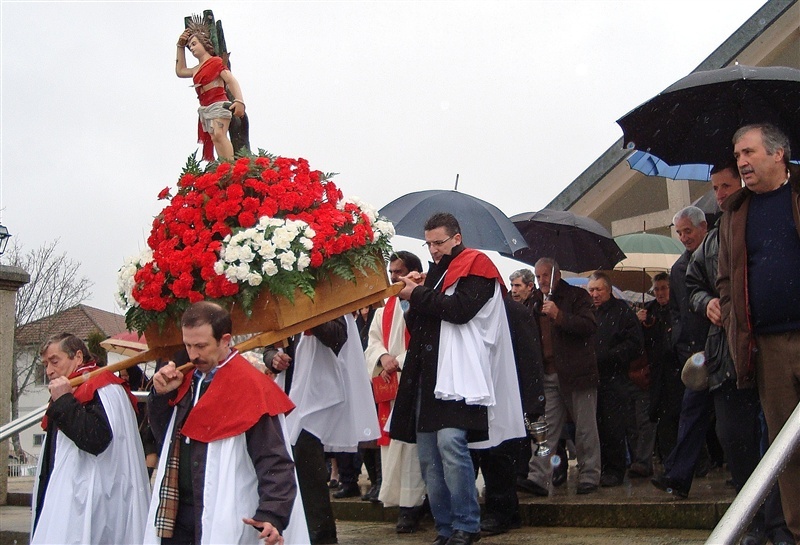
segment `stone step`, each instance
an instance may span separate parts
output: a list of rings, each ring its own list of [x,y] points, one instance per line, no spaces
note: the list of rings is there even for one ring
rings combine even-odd
[[[648,478],[626,478],[622,486],[601,489],[586,495],[577,495],[576,471],[571,471],[567,482],[559,488],[553,489],[548,497],[540,497],[519,491],[521,521],[525,526],[568,527],[656,528],[713,529],[729,506],[735,496],[735,490],[725,482],[730,474],[720,468],[709,472],[706,476],[695,479],[688,499],[679,499],[654,487]],[[397,508],[386,508],[381,505],[363,501],[356,497],[332,501],[336,518],[340,520],[383,522],[395,522],[398,514]],[[368,482],[361,481],[362,492],[366,492]]]
[[[716,468],[704,477],[695,479],[688,499],[678,499],[654,487],[648,479],[634,479],[626,478],[622,486],[601,489],[586,495],[576,495],[576,471],[572,471],[565,485],[552,490],[549,497],[539,497],[519,491],[521,519],[524,527],[647,529],[713,530],[735,496],[734,489],[726,484],[728,472]],[[30,523],[30,491],[34,481],[30,478],[23,481],[9,479],[9,506],[0,507],[0,545],[27,543],[27,533]],[[361,500],[357,497],[332,501],[335,517],[341,522],[366,523],[380,523],[391,529],[398,518],[398,509]],[[361,486],[363,493],[368,490],[368,482],[362,478]],[[433,528],[429,516],[424,526]]]

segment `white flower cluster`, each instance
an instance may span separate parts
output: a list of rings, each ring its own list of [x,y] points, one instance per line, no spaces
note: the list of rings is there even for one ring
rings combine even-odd
[[[385,218],[378,215],[378,211],[370,204],[362,200],[358,197],[350,197],[341,200],[338,205],[339,209],[343,210],[346,203],[352,203],[359,207],[362,212],[366,215],[373,229],[373,243],[384,237],[388,240],[394,237],[396,233],[393,224]],[[355,222],[359,218],[354,218]]]
[[[214,269],[217,274],[224,274],[231,282],[240,283],[246,282],[251,286],[259,286],[265,278],[275,276],[280,270],[302,272],[310,265],[309,251],[313,248],[314,230],[303,221],[272,218],[264,216],[260,218],[256,226],[241,230],[225,237],[220,253],[220,259],[214,264]]]
[[[139,305],[132,295],[132,290],[135,284],[134,276],[138,270],[153,259],[153,254],[151,248],[146,248],[137,256],[128,257],[118,272],[116,302],[121,308],[125,309]]]

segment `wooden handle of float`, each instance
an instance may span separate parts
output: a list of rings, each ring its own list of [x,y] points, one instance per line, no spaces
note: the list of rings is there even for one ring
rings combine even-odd
[[[253,349],[278,343],[297,334],[339,317],[379,302],[400,292],[406,284],[399,282],[374,293],[331,310],[278,330],[260,333],[234,346],[242,353]],[[160,358],[170,359],[176,351],[181,349],[183,345],[153,347],[134,356],[70,380],[70,386],[75,387],[102,372],[116,372],[133,366],[142,363]],[[177,369],[183,373],[193,368],[194,364],[188,363]]]
[[[406,284],[399,282],[362,298],[343,305],[336,308],[278,330],[264,332],[256,335],[235,346],[241,353],[257,348],[271,345],[289,338],[297,334],[360,309],[382,301],[400,292]]]

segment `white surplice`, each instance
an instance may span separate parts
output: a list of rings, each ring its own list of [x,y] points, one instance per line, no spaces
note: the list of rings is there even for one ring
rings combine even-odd
[[[489,440],[471,443],[469,448],[480,449],[495,447],[505,440],[526,436],[523,420],[523,412],[513,350],[506,311],[499,282],[495,282],[494,295],[468,323],[456,324],[445,321],[441,322],[437,377],[434,394],[440,400],[465,400],[467,404],[483,405],[488,407],[489,431]],[[458,280],[444,291],[446,295],[452,295],[458,285]]]

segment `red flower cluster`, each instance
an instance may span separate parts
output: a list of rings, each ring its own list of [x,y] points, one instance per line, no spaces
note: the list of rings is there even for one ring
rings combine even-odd
[[[132,294],[143,310],[162,312],[175,302],[194,302],[207,298],[216,299],[235,296],[241,288],[213,270],[224,238],[238,228],[253,227],[262,216],[304,220],[316,233],[310,255],[312,268],[319,268],[326,259],[372,243],[373,231],[369,219],[356,204],[342,203],[342,192],[319,171],[312,171],[305,159],[262,156],[246,157],[212,166],[205,173],[191,168],[180,177],[177,193],[155,219],[147,242],[153,253],[153,260],[137,271]],[[169,187],[158,194],[160,199],[170,198]]]

